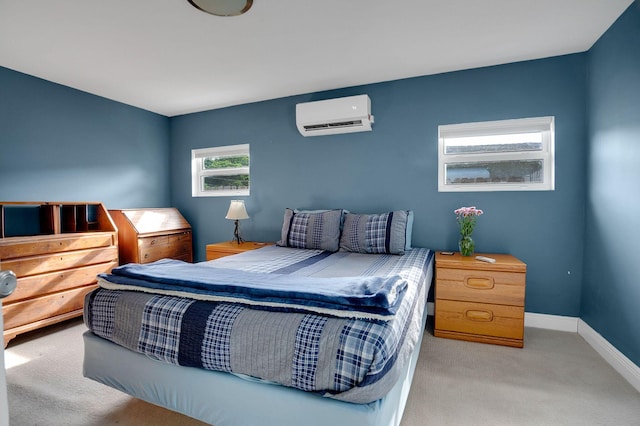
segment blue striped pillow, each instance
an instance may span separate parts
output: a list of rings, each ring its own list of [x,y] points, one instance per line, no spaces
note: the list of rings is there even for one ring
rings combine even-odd
[[[283,225],[281,233],[281,239],[275,243],[279,246],[308,249],[319,249],[333,252],[338,251],[339,247],[341,218],[343,213],[341,209],[318,212],[298,212],[288,208],[285,211]]]
[[[391,212],[378,214],[346,214],[340,242],[340,248],[348,251],[361,253],[403,254],[406,249],[410,248],[407,239],[407,229],[410,211],[399,210]]]

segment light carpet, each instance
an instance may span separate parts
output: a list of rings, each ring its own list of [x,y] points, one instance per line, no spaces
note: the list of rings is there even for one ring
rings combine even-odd
[[[530,328],[526,328],[524,349],[436,338],[429,332],[425,337],[404,416],[401,426],[444,425],[640,425],[640,394],[610,366],[577,334]],[[130,397],[118,391],[82,377],[82,334],[86,329],[80,320],[74,320],[19,337],[9,343],[6,354],[10,425],[203,425],[199,421]]]

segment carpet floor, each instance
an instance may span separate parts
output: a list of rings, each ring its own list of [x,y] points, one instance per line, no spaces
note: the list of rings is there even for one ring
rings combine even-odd
[[[525,329],[525,349],[520,349],[437,338],[430,331],[425,337],[401,426],[444,425],[640,425],[640,394],[610,366],[577,334],[530,328]],[[18,337],[10,342],[5,354],[6,359],[10,422],[12,426],[37,425],[203,425],[201,422],[128,396],[120,392],[82,377],[82,334],[86,329],[80,320],[73,320]]]

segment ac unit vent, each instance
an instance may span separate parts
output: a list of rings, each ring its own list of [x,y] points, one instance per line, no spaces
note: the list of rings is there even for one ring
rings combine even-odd
[[[363,126],[362,120],[353,120],[351,121],[340,122],[334,123],[329,123],[313,125],[308,125],[304,126],[305,130],[309,131],[329,129],[332,128],[348,127],[359,126]]]
[[[354,132],[371,131],[371,125],[374,121],[374,117],[370,114],[370,98],[366,95],[355,96],[298,104],[296,106],[296,123],[300,133],[304,136],[314,136]]]

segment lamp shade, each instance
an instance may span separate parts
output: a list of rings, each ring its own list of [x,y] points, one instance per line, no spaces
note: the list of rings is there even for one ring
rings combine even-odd
[[[229,209],[225,218],[228,219],[235,220],[248,219],[249,217],[245,207],[244,200],[231,200],[230,204]]]

